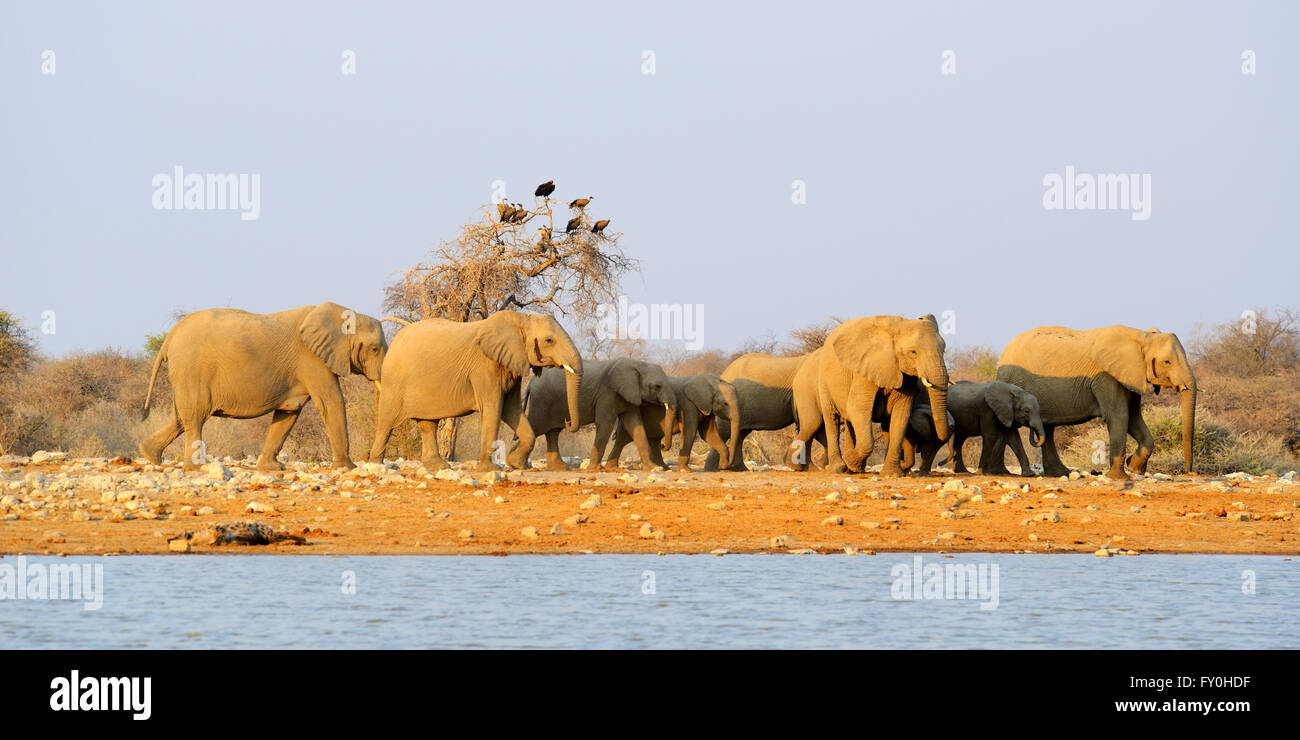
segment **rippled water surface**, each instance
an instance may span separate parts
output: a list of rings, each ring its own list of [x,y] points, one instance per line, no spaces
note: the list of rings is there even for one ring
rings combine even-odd
[[[951,565],[997,567],[996,609],[991,598],[895,599],[896,590],[911,595],[916,555],[891,553],[874,556],[652,556],[630,555],[473,557],[149,556],[102,558],[25,558],[26,566],[41,565],[102,564],[103,606],[95,611],[74,600],[0,600],[0,647],[149,648],[287,647],[292,648],[622,647],[807,648],[1299,648],[1300,640],[1300,559],[1263,556],[1184,555],[1096,558],[1090,555],[923,555],[920,565]],[[0,558],[0,581],[9,567],[17,574],[18,557]]]

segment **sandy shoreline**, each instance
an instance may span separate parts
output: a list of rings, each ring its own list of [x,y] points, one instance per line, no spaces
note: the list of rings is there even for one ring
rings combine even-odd
[[[625,471],[611,473],[530,471],[489,474],[460,470],[429,476],[416,462],[361,467],[344,475],[314,464],[294,463],[281,473],[266,474],[229,462],[210,473],[184,473],[174,465],[150,466],[141,461],[63,460],[0,462],[0,554],[179,554],[183,552],[234,554],[461,554],[670,553],[1023,552],[1193,553],[1300,554],[1300,533],[1295,516],[1300,500],[1300,481],[1236,474],[1228,478],[1146,477],[1127,486],[1085,474],[1076,480],[942,475],[896,479],[814,472],[693,473]],[[263,545],[210,545],[209,526],[250,520],[304,540]]]

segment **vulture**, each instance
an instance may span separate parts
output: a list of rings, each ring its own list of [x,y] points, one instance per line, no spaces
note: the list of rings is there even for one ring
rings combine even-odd
[[[535,196],[540,197],[546,197],[553,193],[555,189],[554,180],[548,180],[548,181],[538,186],[535,191]]]
[[[566,233],[570,233],[576,230],[580,227],[581,223],[581,216],[576,216],[568,221],[566,227]]]
[[[520,204],[516,204],[514,215],[510,223],[517,223],[522,221],[529,215],[527,210]]]
[[[507,223],[511,221],[515,215],[516,209],[513,205],[505,204],[505,206],[500,213],[499,221],[502,223]]]
[[[551,231],[550,227],[542,227],[539,232],[539,246],[550,245]]]
[[[503,201],[503,202],[497,204],[499,220],[504,220],[505,212],[509,205],[509,204]]]
[[[593,196],[589,196],[586,198],[577,198],[568,205],[572,209],[584,209],[587,204],[589,203]]]
[[[611,221],[608,219],[603,219],[598,221],[592,226],[591,231],[596,234],[601,234]]]

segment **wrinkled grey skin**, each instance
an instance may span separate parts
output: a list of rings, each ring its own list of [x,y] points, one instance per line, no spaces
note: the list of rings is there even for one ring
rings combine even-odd
[[[598,466],[616,425],[620,422],[629,429],[645,467],[657,458],[663,460],[649,443],[639,410],[643,403],[667,404],[674,414],[676,401],[667,375],[659,365],[629,358],[618,358],[612,361],[587,361],[577,399],[578,422],[572,431],[588,424],[596,424],[596,432],[590,456],[592,466]],[[545,436],[547,443],[547,469],[569,470],[559,454],[558,439],[560,430],[565,427],[565,399],[562,372],[547,370],[529,384],[524,397],[525,416],[529,423],[520,425],[516,443],[509,458],[513,466],[522,467],[531,453],[538,436]],[[616,460],[607,467],[613,470]]]
[[[201,438],[202,427],[209,416],[245,419],[274,414],[257,466],[260,470],[280,470],[283,466],[275,459],[308,400],[315,402],[330,440],[334,466],[346,469],[354,467],[349,455],[345,407],[338,377],[359,372],[378,385],[388,347],[379,321],[331,302],[270,314],[255,314],[236,309],[209,309],[185,315],[167,334],[153,366],[143,414],[148,415],[153,386],[163,361],[173,388],[173,419],[138,446],[145,458],[158,465],[163,450],[184,431],[183,468],[197,470],[205,453]]]
[[[1004,463],[1004,451],[1013,434],[1018,440],[1018,428],[1024,427],[1030,430],[1030,443],[1038,447],[1045,436],[1038,400],[1034,395],[1015,385],[999,381],[979,384],[966,381],[951,384],[949,394],[949,409],[954,419],[952,446],[955,473],[967,473],[961,454],[963,442],[970,437],[978,435],[983,439],[978,469],[979,474],[1002,475],[1010,474]],[[1017,458],[1024,476],[1033,476],[1028,458],[1020,447],[1016,446]]]
[[[727,446],[734,451],[731,457],[730,471],[744,471],[748,469],[743,457],[744,441],[752,431],[783,429],[796,423],[793,402],[793,382],[797,372],[808,356],[782,357],[761,353],[750,353],[741,356],[728,365],[720,377],[735,387],[740,410],[741,422],[738,440],[732,443],[730,426],[722,426],[718,430]],[[720,455],[713,450],[707,454],[704,471],[718,471]],[[818,432],[816,438],[825,445],[824,433]]]
[[[643,404],[641,408],[643,424],[654,452],[660,449],[666,452],[671,449],[674,434],[681,434],[681,446],[678,457],[677,471],[689,471],[690,452],[698,434],[710,445],[713,454],[722,460],[722,467],[727,468],[735,448],[726,442],[720,432],[721,428],[730,428],[729,438],[733,444],[740,439],[741,412],[735,387],[714,374],[699,374],[691,376],[670,376],[668,380],[676,398],[676,413],[672,420],[671,428],[665,426],[666,411],[661,404]],[[624,447],[631,441],[631,436],[620,423],[609,458],[616,464]],[[666,467],[661,456],[651,462],[659,466]]]

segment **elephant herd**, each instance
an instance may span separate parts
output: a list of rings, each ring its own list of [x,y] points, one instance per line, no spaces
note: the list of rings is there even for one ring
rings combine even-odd
[[[750,431],[796,428],[785,464],[806,470],[813,440],[825,447],[826,470],[862,472],[874,446],[873,421],[888,441],[880,475],[901,476],[919,462],[919,472],[927,474],[938,451],[951,445],[954,472],[966,472],[961,443],[976,435],[983,441],[977,471],[1005,475],[1004,452],[1009,445],[1025,475],[1031,471],[1018,429],[1027,428],[1031,445],[1041,446],[1044,475],[1068,475],[1054,444],[1054,429],[1100,418],[1108,425],[1110,478],[1144,473],[1155,442],[1141,415],[1141,394],[1170,388],[1181,393],[1183,452],[1190,473],[1197,385],[1184,349],[1175,334],[1117,326],[1087,330],[1045,326],[1019,334],[1005,347],[993,383],[950,382],[944,359],[945,344],[934,317],[871,316],[847,320],[828,334],[822,347],[799,357],[743,354],[718,375],[670,376],[657,364],[628,358],[586,362],[562,326],[550,316],[502,310],[480,321],[421,320],[402,327],[389,344],[379,321],[330,302],[262,316],[234,309],[211,309],[187,315],[167,334],[154,363],[144,410],[147,415],[159,367],[166,361],[174,398],[172,419],[139,445],[143,456],[159,464],[164,448],[184,432],[186,470],[202,465],[207,455],[200,434],[208,417],[250,418],[273,414],[258,468],[280,469],[277,455],[308,399],[316,405],[329,436],[335,467],[352,468],[340,376],[358,372],[375,383],[376,430],[368,459],[379,462],[394,427],[410,418],[422,434],[422,463],[431,471],[448,466],[437,450],[436,421],[480,413],[479,470],[497,470],[504,443],[496,439],[501,420],[515,433],[505,463],[509,467],[526,468],[538,435],[546,438],[546,468],[568,470],[558,448],[560,432],[595,425],[590,465],[614,468],[628,442],[635,445],[644,466],[666,467],[663,455],[680,434],[677,470],[689,470],[690,453],[698,436],[711,447],[703,469],[746,470],[742,444]],[[1137,442],[1136,453],[1124,456],[1128,436]]]

